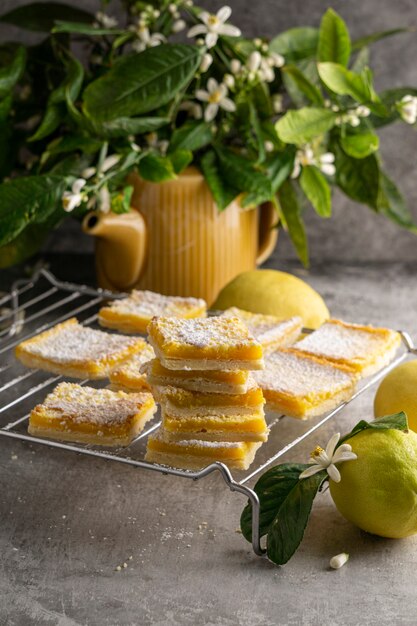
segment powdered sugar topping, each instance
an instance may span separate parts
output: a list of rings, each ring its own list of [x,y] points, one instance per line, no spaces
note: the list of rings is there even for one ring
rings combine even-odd
[[[195,310],[207,308],[205,300],[189,297],[167,296],[149,291],[133,290],[128,297],[114,301],[109,305],[111,309],[121,313],[132,314],[151,318],[158,315],[173,316],[180,316],[189,313]]]

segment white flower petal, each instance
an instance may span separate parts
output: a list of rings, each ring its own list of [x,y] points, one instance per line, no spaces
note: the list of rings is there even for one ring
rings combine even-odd
[[[301,166],[299,161],[297,159],[294,163],[294,165],[293,170],[291,174],[291,178],[295,179],[296,177],[297,179],[301,172]]]
[[[202,11],[199,16],[199,18],[203,23],[207,25],[208,24],[211,17],[211,15],[210,13],[206,11]]]
[[[105,172],[112,168],[115,165],[120,161],[121,156],[117,154],[113,154],[113,155],[108,156],[104,161],[101,168],[101,172]]]
[[[320,168],[321,171],[325,174],[329,176],[333,176],[336,172],[336,167],[332,164],[323,164]]]
[[[220,107],[229,112],[233,112],[236,111],[236,107],[235,103],[229,98],[225,97],[219,102]]]
[[[312,466],[303,471],[299,476],[299,479],[302,479],[307,478],[323,470],[323,467],[319,465],[312,465]]]
[[[357,455],[355,453],[351,452],[341,452],[339,455],[337,450],[335,454],[333,457],[332,462],[334,463],[338,463],[351,460],[355,460],[357,459]]]
[[[211,121],[216,117],[219,107],[219,105],[214,103],[210,103],[205,110],[205,112],[204,117],[206,122],[210,122]]]
[[[187,37],[191,38],[202,34],[206,34],[207,32],[207,27],[202,24],[198,24],[191,27],[187,34]]]
[[[241,34],[241,30],[238,28],[229,24],[222,24],[217,28],[217,32],[221,35],[223,35],[233,37],[239,37]]]
[[[258,70],[261,64],[262,58],[262,57],[259,51],[253,51],[250,55],[248,59],[246,64],[248,68],[250,71],[254,71]]]
[[[339,471],[335,465],[334,464],[330,464],[327,468],[327,472],[329,476],[334,482],[339,483],[341,479],[341,476]]]
[[[219,9],[217,13],[217,18],[223,23],[227,21],[231,15],[232,13],[232,9],[228,6],[226,5]]]
[[[219,89],[219,84],[216,79],[215,79],[212,77],[210,77],[207,82],[207,88],[209,93],[211,94],[215,92]]]
[[[96,172],[96,168],[94,167],[87,167],[89,168],[85,168],[81,173],[82,177],[85,179],[87,179],[93,176]]]
[[[85,185],[86,184],[86,180],[83,178],[77,178],[73,183],[71,188],[73,193],[74,194],[78,194]]]
[[[215,46],[218,40],[218,36],[217,34],[213,32],[209,32],[206,36],[205,38],[205,42],[208,49],[210,49]]]
[[[210,96],[209,92],[205,90],[199,89],[197,90],[196,91],[196,98],[202,101],[208,101]]]
[[[330,439],[325,449],[327,456],[331,459],[334,453],[337,444],[340,438],[340,433],[335,433]]]

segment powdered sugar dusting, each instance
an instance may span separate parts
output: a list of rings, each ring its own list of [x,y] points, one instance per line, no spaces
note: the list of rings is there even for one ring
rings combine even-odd
[[[25,346],[25,350],[32,354],[52,361],[56,363],[83,363],[87,360],[96,362],[115,355],[128,348],[137,344],[138,339],[117,334],[112,334],[82,326],[77,322],[57,327],[55,332],[44,337],[40,336],[36,337],[36,341],[30,341]]]
[[[91,423],[99,425],[121,424],[129,418],[140,412],[143,405],[149,401],[152,396],[148,393],[132,393],[128,394],[121,391],[117,392],[106,389],[97,389],[72,383],[60,383],[52,393],[47,396],[42,406],[52,412],[54,418],[66,418],[76,423]]]
[[[280,321],[274,316],[270,315],[258,314],[245,311],[236,307],[232,307],[224,312],[221,316],[231,317],[235,316],[242,320],[253,335],[261,344],[266,345],[272,341],[278,348],[278,345],[288,345],[286,341],[289,335],[291,336],[298,331],[300,334],[302,326],[302,319],[297,316],[284,320]]]
[[[161,315],[170,316],[176,316],[180,317],[184,315],[189,314],[200,309],[206,309],[206,303],[203,299],[199,299],[190,297],[167,296],[149,291],[133,290],[129,297],[113,301],[109,306],[112,310],[122,313],[137,315],[150,318]]]
[[[262,390],[286,392],[298,396],[305,396],[311,393],[324,393],[330,391],[335,392],[351,384],[354,377],[349,373],[326,363],[321,363],[314,359],[299,355],[292,349],[280,349],[265,357],[265,370],[254,372],[254,376]]]
[[[141,373],[141,368],[149,361],[155,357],[154,349],[149,344],[145,344],[142,350],[137,353],[120,367],[114,370],[110,374],[110,379],[120,374],[124,375],[130,378],[143,378],[144,373]]]
[[[354,325],[345,326],[330,321],[323,324],[320,328],[297,343],[295,347],[310,353],[336,359],[355,360],[367,360],[372,359],[385,348],[389,349],[396,334],[396,333],[382,329],[378,332],[369,332]]]
[[[162,348],[169,346],[171,344],[179,343],[188,346],[202,349],[210,347],[218,348],[225,346],[230,347],[259,346],[259,344],[255,339],[241,320],[236,317],[224,317],[217,317],[190,319],[181,319],[165,317],[155,318],[151,321],[148,331],[151,332],[153,328],[157,329],[163,338]]]

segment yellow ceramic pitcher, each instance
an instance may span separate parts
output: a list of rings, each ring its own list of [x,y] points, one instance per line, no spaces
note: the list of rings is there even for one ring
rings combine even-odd
[[[97,237],[96,246],[96,262],[99,285],[108,289],[125,291],[132,288],[147,289],[169,295],[203,297],[209,304],[214,301],[221,288],[239,273],[253,268],[268,258],[275,246],[277,238],[277,229],[272,227],[276,221],[276,214],[272,205],[267,204],[258,209],[242,210],[236,200],[223,211],[219,212],[203,176],[197,168],[189,167],[175,180],[157,184],[141,180],[137,175],[132,176],[130,182],[135,186],[131,205],[136,209],[124,215],[89,213],[83,221],[84,231]]]

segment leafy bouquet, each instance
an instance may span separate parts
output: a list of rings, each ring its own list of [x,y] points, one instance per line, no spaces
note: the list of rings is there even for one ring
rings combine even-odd
[[[123,26],[102,9],[94,16],[66,5],[34,3],[0,16],[1,21],[45,34],[40,44],[25,48],[12,42],[0,46],[0,266],[10,265],[30,255],[41,245],[44,236],[70,212],[78,219],[88,210],[129,212],[132,187],[126,183],[127,175],[135,169],[143,179],[159,183],[176,177],[191,162],[201,169],[220,212],[238,195],[243,209],[271,200],[276,206],[278,223],[287,230],[303,263],[308,264],[308,249],[302,213],[309,202],[321,217],[331,216],[331,187],[336,185],[349,196],[416,233],[416,227],[400,192],[381,166],[376,128],[401,119],[415,126],[417,115],[417,90],[408,86],[376,94],[369,65],[369,44],[407,29],[400,29],[374,34],[352,43],[343,19],[329,8],[318,27],[292,28],[271,40],[242,38],[240,30],[228,22],[232,11],[227,5],[212,15],[188,0],[155,0],[151,2],[124,0],[127,21]]]

